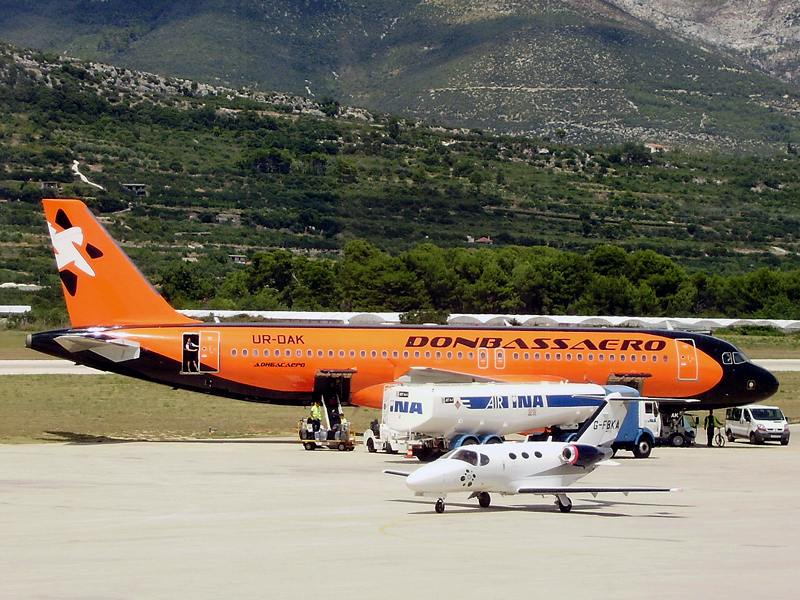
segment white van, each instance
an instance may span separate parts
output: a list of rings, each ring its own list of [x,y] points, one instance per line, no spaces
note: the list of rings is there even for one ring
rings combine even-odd
[[[772,406],[749,405],[744,407],[729,408],[726,413],[725,429],[728,440],[732,442],[737,438],[747,439],[754,444],[761,444],[768,440],[780,441],[781,445],[788,445],[790,436],[790,432],[788,423],[780,408]]]

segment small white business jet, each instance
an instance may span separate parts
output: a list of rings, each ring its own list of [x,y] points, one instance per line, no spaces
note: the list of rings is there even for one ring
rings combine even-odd
[[[477,498],[480,506],[486,509],[490,504],[490,492],[505,495],[523,494],[554,495],[561,512],[570,512],[573,503],[566,493],[589,493],[595,496],[600,493],[620,492],[626,495],[633,492],[659,492],[682,491],[679,488],[641,487],[580,487],[571,485],[593,471],[598,465],[612,455],[611,445],[618,433],[631,401],[614,392],[608,395],[592,416],[586,421],[574,440],[568,443],[549,441],[511,442],[476,446],[462,446],[411,473],[389,470],[383,473],[405,476],[407,485],[418,496],[437,497],[435,509],[438,514],[444,512],[446,495],[450,493],[470,492],[470,498]]]

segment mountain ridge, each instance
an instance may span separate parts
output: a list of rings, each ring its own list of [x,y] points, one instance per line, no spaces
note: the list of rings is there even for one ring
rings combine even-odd
[[[745,65],[728,43],[723,54],[682,41],[692,36],[679,30],[680,39],[658,30],[658,19],[649,17],[633,0],[574,0],[567,2],[552,0],[416,0],[377,0],[367,6],[348,0],[286,2],[281,0],[102,1],[82,0],[33,0],[26,2],[0,0],[0,37],[27,46],[118,66],[228,86],[335,98],[344,104],[510,134],[560,137],[573,143],[594,144],[638,140],[691,149],[750,152],[800,141],[794,132],[800,108],[800,91]],[[662,0],[654,5],[684,24],[711,20],[709,10],[690,12],[691,5],[675,0]],[[784,35],[790,50],[793,24]],[[726,0],[726,7],[742,0]]]

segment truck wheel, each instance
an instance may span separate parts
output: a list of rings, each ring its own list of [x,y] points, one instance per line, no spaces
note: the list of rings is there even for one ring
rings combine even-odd
[[[669,441],[670,445],[674,447],[681,447],[685,445],[686,441],[684,436],[680,433],[674,433],[670,436]]]
[[[306,442],[308,443],[304,443],[304,446],[305,450],[309,451],[313,451],[315,449],[316,445],[317,444],[310,442]]]
[[[729,428],[726,432],[726,435],[729,442],[734,442],[735,440],[731,430]]]
[[[366,444],[367,449],[370,453],[374,453],[377,452],[373,438],[371,438],[371,437],[367,439]]]
[[[755,445],[758,443],[757,438],[755,432],[750,432],[749,437],[750,443],[754,445]]]
[[[636,458],[648,458],[650,455],[652,449],[652,445],[649,438],[646,436],[642,436],[638,441],[633,449],[633,453]]]
[[[397,452],[398,451],[394,450],[389,442],[386,442],[384,448],[385,452],[388,454],[396,454]]]
[[[430,462],[436,459],[437,457],[435,453],[431,448],[425,446],[421,446],[415,454],[417,458],[420,462]]]
[[[346,449],[346,445],[343,443],[339,443],[337,447],[339,451],[345,451]]]

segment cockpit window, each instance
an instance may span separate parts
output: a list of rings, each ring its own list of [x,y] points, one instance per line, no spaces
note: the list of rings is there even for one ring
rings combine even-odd
[[[739,351],[733,352],[722,352],[722,362],[724,365],[737,364],[741,364],[749,362],[747,358],[743,353]]]
[[[742,364],[748,362],[747,358],[743,353],[739,352],[733,352],[733,360],[734,364]]]
[[[488,456],[484,454],[480,454],[480,462],[481,466],[484,466],[489,464],[490,460]]]
[[[470,464],[474,466],[478,466],[478,455],[475,451],[463,449],[458,449],[452,454],[451,458],[455,460],[461,460]]]

